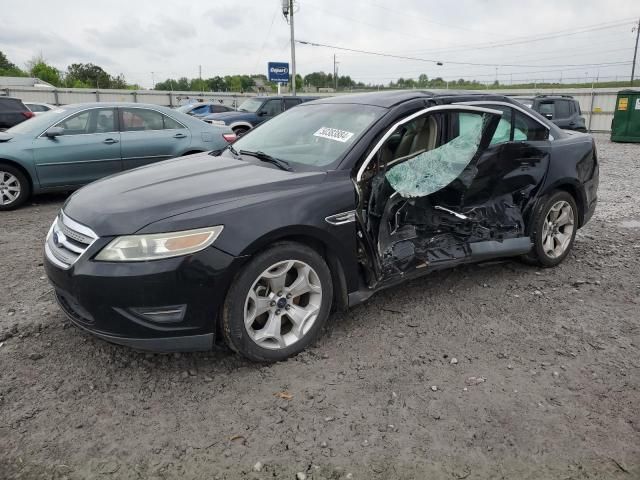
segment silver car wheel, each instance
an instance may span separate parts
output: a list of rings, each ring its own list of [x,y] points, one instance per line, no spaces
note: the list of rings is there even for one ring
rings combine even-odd
[[[573,209],[568,202],[562,200],[555,203],[548,212],[543,225],[542,232],[542,237],[543,241],[542,246],[545,254],[550,258],[558,258],[564,254],[571,242],[575,226]]]
[[[21,186],[19,181],[13,174],[0,170],[0,205],[8,205],[12,203],[19,197],[21,190]]]
[[[259,346],[268,349],[282,349],[290,346],[304,337],[309,331],[317,319],[322,300],[322,289],[319,278],[315,270],[307,264],[298,260],[287,260],[276,263],[264,271],[254,282],[247,295],[244,310],[244,325],[251,339]]]

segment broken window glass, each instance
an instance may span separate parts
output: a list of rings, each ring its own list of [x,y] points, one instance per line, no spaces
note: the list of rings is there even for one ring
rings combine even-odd
[[[421,197],[429,195],[447,186],[462,174],[477,153],[486,123],[490,120],[491,116],[484,114],[459,114],[475,116],[478,121],[466,121],[462,129],[462,121],[459,135],[437,148],[419,154],[415,157],[393,167],[386,173],[386,177],[393,189],[405,198]]]

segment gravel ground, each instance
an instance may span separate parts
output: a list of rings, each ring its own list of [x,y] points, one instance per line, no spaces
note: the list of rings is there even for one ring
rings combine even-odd
[[[64,196],[45,197],[27,208],[0,214],[0,478],[132,479],[136,478],[283,479],[497,478],[520,479],[560,478],[565,479],[640,478],[640,205],[640,145],[611,144],[605,136],[597,136],[601,166],[600,206],[592,222],[579,232],[573,253],[559,268],[542,270],[513,261],[455,268],[379,294],[365,304],[330,319],[325,334],[315,347],[291,360],[270,366],[251,364],[221,348],[210,353],[163,355],[143,354],[102,342],[70,326],[55,304],[40,261],[43,238]]]

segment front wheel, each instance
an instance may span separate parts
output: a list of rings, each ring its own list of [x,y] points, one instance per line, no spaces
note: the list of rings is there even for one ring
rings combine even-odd
[[[329,315],[332,303],[333,288],[330,270],[322,257],[314,250],[298,243],[282,242],[274,245],[254,258],[236,278],[227,295],[222,315],[222,329],[225,340],[231,349],[254,361],[280,361],[300,352],[317,338]]]
[[[30,183],[24,174],[18,169],[10,165],[0,164],[0,211],[5,210],[11,210],[16,208],[25,203],[29,197],[31,192]]]
[[[534,245],[531,253],[527,255],[526,259],[543,267],[552,267],[561,263],[569,253],[573,245],[577,229],[578,210],[574,198],[569,193],[562,191],[556,191],[537,207],[533,219],[532,241]]]

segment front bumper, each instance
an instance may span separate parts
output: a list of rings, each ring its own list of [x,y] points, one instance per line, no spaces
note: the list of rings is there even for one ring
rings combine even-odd
[[[45,255],[44,264],[46,273],[55,290],[56,299],[62,309],[74,324],[109,342],[129,346],[137,349],[162,352],[206,350],[211,349],[215,338],[215,328],[229,284],[243,261],[212,247],[188,256],[145,262],[96,262],[91,259],[110,239],[100,239],[67,270],[56,265]],[[181,310],[181,314],[170,318],[156,312]]]

